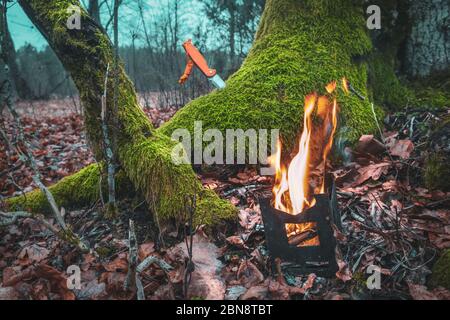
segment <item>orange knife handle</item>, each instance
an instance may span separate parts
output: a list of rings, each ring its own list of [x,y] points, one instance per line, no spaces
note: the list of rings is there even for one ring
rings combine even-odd
[[[186,52],[189,57],[205,76],[209,78],[215,76],[217,72],[216,71],[215,69],[210,69],[205,58],[204,57],[196,47],[192,44],[192,40],[190,39],[183,43],[183,46]]]
[[[182,85],[183,84],[187,81],[189,77],[192,72],[193,68],[195,65],[193,60],[188,56],[188,59],[186,67],[184,73],[180,78],[178,82]]]

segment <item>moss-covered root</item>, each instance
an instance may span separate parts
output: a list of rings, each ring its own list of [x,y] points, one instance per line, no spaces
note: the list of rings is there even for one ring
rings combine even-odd
[[[100,168],[98,164],[93,164],[70,176],[64,178],[57,183],[49,187],[58,205],[67,209],[86,205],[94,202],[99,199],[100,191],[99,179],[100,177]],[[7,199],[6,202],[10,210],[26,210],[31,212],[49,214],[51,210],[45,195],[38,189],[23,195]]]
[[[236,217],[236,209],[230,202],[220,199],[214,191],[202,189],[200,182],[192,177],[192,169],[187,166],[176,166],[169,162],[165,162],[167,157],[164,153],[165,149],[149,141],[145,141],[141,144],[142,149],[136,146],[137,151],[134,155],[132,147],[126,156],[130,156],[127,164],[136,165],[136,170],[131,173],[131,177],[145,195],[150,206],[162,221],[182,216],[187,195],[196,193],[198,197],[195,223],[213,225],[224,219],[230,219]],[[69,209],[79,208],[89,206],[100,199],[100,165],[93,164],[70,176],[63,179],[49,188],[59,206]],[[46,197],[37,189],[24,195],[7,199],[6,203],[11,211],[25,210],[36,213],[52,214]],[[122,170],[117,173],[116,178],[117,194],[122,198],[136,196],[134,185]],[[105,200],[107,196],[106,179],[102,178],[102,189]]]
[[[450,290],[450,249],[447,249],[437,261],[434,266],[432,270],[431,281],[431,285],[436,287],[439,286],[445,287],[446,289]]]
[[[129,178],[133,184],[145,197],[148,203],[161,219],[166,220],[183,216],[186,206],[187,197],[194,194],[198,195],[198,203],[195,220],[199,223],[208,224],[214,224],[222,219],[229,219],[236,216],[236,209],[230,202],[220,199],[216,193],[202,188],[201,184],[194,174],[190,164],[176,164],[172,159],[172,150],[176,143],[166,136],[157,133],[149,138],[141,137],[141,139],[135,138],[134,143],[124,144],[119,148],[120,158]]]
[[[53,185],[49,187],[58,205],[67,209],[74,209],[92,205],[100,199],[100,190],[102,191],[104,199],[107,199],[107,191],[106,178],[100,179],[103,165],[101,164],[92,164],[84,168],[78,172],[65,178]],[[6,199],[6,203],[10,210],[24,210],[36,213],[51,214],[51,209],[45,196],[38,188],[23,195]],[[115,176],[117,187],[117,192],[121,198],[134,195],[133,186],[123,170],[120,170]]]

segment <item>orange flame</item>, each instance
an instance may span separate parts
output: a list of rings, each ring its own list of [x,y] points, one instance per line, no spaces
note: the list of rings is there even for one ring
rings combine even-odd
[[[326,86],[326,91],[330,94],[334,92],[336,88],[337,84],[336,81],[333,81]]]
[[[323,162],[324,172],[322,182],[319,189],[321,193],[325,193],[325,174],[327,158],[332,148],[334,135],[337,127],[337,116],[338,108],[336,99],[333,99],[333,103],[325,96],[318,97],[316,94],[311,94],[305,97],[304,110],[303,129],[298,146],[298,151],[287,166],[282,163],[281,157],[282,145],[280,141],[277,142],[277,153],[270,158],[271,165],[275,167],[275,183],[272,191],[274,198],[273,204],[276,209],[288,213],[296,215],[315,205],[316,201],[314,197],[310,183],[310,168],[317,167]],[[325,87],[326,91],[331,94],[336,90],[336,82],[334,81]],[[301,232],[303,230],[294,230],[293,226],[287,230],[288,234]],[[314,116],[322,120],[317,122],[321,125],[313,125],[313,120]],[[317,149],[320,154],[315,154]]]
[[[347,94],[349,93],[349,87],[347,79],[345,78],[346,77],[342,78],[342,83],[344,92]]]
[[[331,133],[329,136],[328,142],[325,147],[323,153],[323,157],[324,171],[322,183],[320,190],[320,193],[325,193],[325,176],[327,163],[327,159],[328,155],[331,150],[333,144],[334,136],[336,131],[337,125],[337,104],[336,99],[334,99],[331,114]],[[329,128],[324,127],[325,131]],[[326,137],[326,132],[325,135]]]

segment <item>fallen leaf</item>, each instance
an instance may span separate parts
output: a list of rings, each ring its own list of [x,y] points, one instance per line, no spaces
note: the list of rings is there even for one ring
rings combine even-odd
[[[424,286],[422,285],[414,284],[410,282],[407,282],[410,294],[414,300],[438,300],[438,298]]]
[[[26,247],[22,249],[18,256],[20,265],[28,265],[33,263],[40,262],[45,259],[49,256],[50,252],[49,250],[36,244],[32,244],[32,245]]]
[[[106,289],[106,284],[102,282],[98,282],[97,278],[92,280],[86,283],[82,283],[81,288],[81,289],[76,292],[76,295],[78,299],[83,300],[92,299],[90,300],[95,300],[104,298],[107,294]]]
[[[243,294],[247,292],[247,288],[244,287],[239,285],[235,285],[237,286],[232,286],[227,288],[224,300],[238,300]]]
[[[342,260],[338,260],[338,265],[339,269],[336,273],[336,277],[344,282],[346,282],[352,279],[352,273],[350,269],[347,264],[343,261]]]
[[[291,296],[296,295],[302,295],[306,292],[303,288],[294,287],[287,285],[284,283],[280,283],[280,281],[269,278],[267,281],[268,282],[269,292],[271,294],[271,298],[275,300],[289,300]]]
[[[373,135],[365,135],[361,136],[358,142],[357,146],[355,150],[360,153],[365,153],[374,155],[378,155],[384,151],[385,151],[385,147],[384,146],[379,140],[375,139]]]
[[[307,281],[303,284],[302,288],[305,292],[313,287],[314,283],[314,282],[317,277],[314,273],[310,274],[309,275]]]
[[[230,244],[235,246],[239,248],[247,248],[247,246],[245,244],[243,239],[239,236],[231,236],[227,238],[226,237],[226,241]]]
[[[14,287],[1,287],[0,290],[0,300],[18,300],[19,298],[19,294]]]
[[[113,272],[127,272],[128,270],[128,262],[125,258],[117,257],[117,258],[110,262],[102,265],[106,271]]]
[[[200,297],[210,300],[223,300],[225,295],[225,285],[220,275],[220,271],[223,267],[222,263],[219,259],[219,248],[205,237],[196,234],[193,239],[193,261],[195,268],[191,275],[191,284],[189,288],[188,298],[196,298]],[[185,243],[183,242],[175,246],[184,252],[185,256],[187,256],[187,251]]]
[[[139,250],[138,255],[140,260],[143,260],[153,253],[155,252],[154,244],[153,242],[149,242],[147,243],[142,244],[139,246]]]
[[[384,174],[387,174],[389,168],[391,164],[386,162],[381,163],[368,165],[359,169],[358,170],[359,175],[357,176],[356,181],[351,184],[352,187],[358,186],[369,179],[372,179],[376,181]]]
[[[397,142],[393,144],[390,148],[390,153],[391,155],[400,157],[402,159],[407,159],[409,158],[411,153],[414,149],[414,144],[409,140],[398,140]]]
[[[237,197],[233,196],[229,199],[231,203],[235,206],[239,205],[240,201]]]
[[[264,281],[264,277],[263,275],[255,265],[251,262],[247,260],[243,260],[238,269],[237,274],[237,278],[240,282],[241,284],[247,288],[254,286]]]
[[[255,286],[248,289],[239,299],[242,300],[266,300],[268,297],[268,287],[265,285],[258,285],[260,286]]]
[[[106,284],[106,289],[108,293],[122,293],[124,290],[124,283],[126,279],[126,275],[125,273],[113,272],[104,272],[100,277],[99,281]]]

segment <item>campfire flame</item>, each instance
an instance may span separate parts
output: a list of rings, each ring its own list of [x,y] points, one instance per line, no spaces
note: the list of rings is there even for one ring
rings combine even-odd
[[[329,98],[336,90],[337,82],[333,81],[324,88],[329,96],[319,96],[314,93],[305,97],[304,110],[303,129],[298,146],[298,151],[288,165],[284,165],[281,158],[282,152],[282,145],[280,140],[277,141],[277,153],[268,159],[275,168],[275,183],[273,189],[273,204],[276,209],[291,214],[296,215],[315,205],[314,192],[325,193],[325,176],[328,156],[332,148],[333,141],[337,126],[337,118],[338,106],[335,96],[331,103]],[[286,224],[286,232],[289,239],[309,233],[316,233],[315,226],[312,222],[301,224]],[[321,183],[318,188],[312,188],[310,184],[311,168],[323,166]],[[310,246],[319,245],[319,238],[317,236],[302,242],[297,246]],[[348,92],[348,81],[343,77],[342,84],[343,92]]]
[[[328,96],[319,96],[314,93],[305,97],[304,110],[303,129],[298,146],[298,151],[288,165],[283,164],[281,159],[282,151],[282,146],[281,141],[277,141],[277,153],[270,158],[271,165],[275,168],[275,183],[273,189],[273,204],[276,209],[291,214],[296,215],[315,205],[316,201],[314,197],[314,192],[325,193],[325,174],[327,163],[327,159],[332,148],[333,141],[337,126],[337,119],[338,105],[335,97],[330,102],[330,97],[335,91],[338,83],[334,80],[325,87]],[[320,185],[313,189],[310,184],[311,172],[311,168],[319,168],[323,167],[323,175]],[[343,91],[347,92],[348,88],[347,82],[344,77],[342,80]],[[290,231],[296,234],[302,230],[287,230],[289,235]]]

